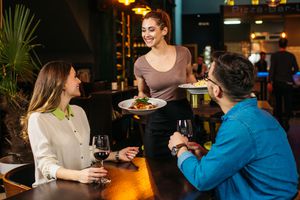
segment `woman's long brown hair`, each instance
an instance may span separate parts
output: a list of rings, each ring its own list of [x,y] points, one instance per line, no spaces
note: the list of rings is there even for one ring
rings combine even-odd
[[[61,95],[72,66],[71,64],[63,61],[52,61],[45,64],[39,73],[35,84],[33,94],[26,115],[22,117],[21,122],[23,126],[22,137],[28,142],[28,135],[27,131],[28,127],[28,120],[31,114],[35,112],[42,112],[40,113],[50,112],[58,107],[60,103],[61,99]]]

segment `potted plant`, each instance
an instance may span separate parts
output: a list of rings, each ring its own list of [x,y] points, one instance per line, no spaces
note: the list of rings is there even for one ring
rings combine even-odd
[[[5,13],[3,19],[3,25],[0,30],[0,108],[5,114],[4,120],[8,134],[4,136],[4,139],[10,148],[6,153],[14,156],[9,156],[9,160],[18,163],[30,162],[32,160],[32,156],[30,146],[22,136],[21,131],[20,117],[25,114],[27,108],[29,96],[21,86],[29,83],[33,83],[35,79],[35,71],[40,67],[40,62],[38,57],[34,50],[39,44],[32,44],[35,38],[34,33],[40,22],[39,20],[35,20],[35,16],[29,12],[31,11],[23,5],[16,5],[14,9],[10,8]]]

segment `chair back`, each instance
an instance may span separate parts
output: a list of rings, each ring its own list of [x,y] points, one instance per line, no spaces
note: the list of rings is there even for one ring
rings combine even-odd
[[[13,169],[9,171],[4,175],[3,179],[3,183],[5,190],[6,196],[7,198],[11,196],[15,195],[24,191],[29,190],[31,189],[35,179],[34,173],[34,164],[27,164]]]

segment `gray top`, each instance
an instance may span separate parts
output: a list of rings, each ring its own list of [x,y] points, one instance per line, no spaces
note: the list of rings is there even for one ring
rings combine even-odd
[[[186,47],[180,46],[176,46],[176,60],[174,65],[169,71],[163,72],[158,71],[151,66],[147,61],[144,55],[137,59],[134,65],[134,72],[136,76],[144,79],[146,84],[150,90],[150,96],[153,98],[159,98],[167,101],[178,100],[185,98],[186,94],[185,90],[178,88],[178,85],[186,83],[186,79],[187,69],[188,66],[191,62],[191,55],[189,51]]]

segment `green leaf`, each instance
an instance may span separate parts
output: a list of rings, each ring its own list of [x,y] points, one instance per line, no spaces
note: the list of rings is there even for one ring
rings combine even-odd
[[[20,92],[20,88],[18,88],[18,82],[33,82],[35,76],[34,70],[39,68],[41,64],[39,59],[37,55],[34,50],[37,47],[41,45],[33,43],[36,38],[34,34],[41,20],[35,20],[35,16],[29,12],[31,11],[23,5],[16,5],[14,9],[10,8],[6,10],[3,19],[3,26],[0,30],[0,94],[4,95],[9,97],[9,99],[16,98],[17,93]]]

